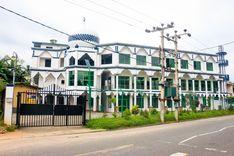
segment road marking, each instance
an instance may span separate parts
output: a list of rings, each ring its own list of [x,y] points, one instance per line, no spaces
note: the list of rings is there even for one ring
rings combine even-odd
[[[173,143],[172,142],[161,140],[157,140],[157,142],[169,144]]]
[[[127,144],[129,145],[124,145],[113,148],[105,149],[91,152],[75,155],[78,156],[85,156],[95,154],[104,154],[110,152],[116,151],[128,148],[135,146],[132,144]]]
[[[206,150],[213,151],[219,151],[217,149],[213,148],[205,148]]]
[[[188,156],[188,154],[186,153],[174,153],[169,156]]]
[[[215,131],[204,133],[197,135],[191,137],[181,141],[181,142],[178,143],[179,145],[183,145],[184,143],[197,137],[208,135],[220,132],[226,129],[234,127],[234,125],[230,125],[232,126],[227,126]]]

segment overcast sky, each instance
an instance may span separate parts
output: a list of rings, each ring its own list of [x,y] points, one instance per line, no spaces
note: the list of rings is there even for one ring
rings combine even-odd
[[[185,27],[192,34],[191,38],[185,37],[179,41],[179,49],[194,51],[232,41],[234,41],[234,17],[234,0],[143,0],[63,0],[1,0],[0,5],[34,19],[61,30],[70,34],[77,33],[82,30],[84,26],[82,20],[86,16],[86,27],[99,35],[100,43],[120,42],[154,46],[158,46],[160,43],[159,33],[148,34],[144,32],[145,28],[151,28],[162,23],[168,23],[174,21],[176,28],[180,33]],[[11,55],[13,51],[17,52],[20,58],[24,59],[27,64],[30,64],[32,41],[41,41],[46,42],[52,39],[57,39],[59,43],[67,43],[67,36],[58,33],[38,25],[5,11],[0,8],[0,58],[7,54]],[[228,54],[229,66],[226,71],[231,75],[231,80],[234,80],[234,72],[231,71],[234,69],[234,54],[232,51],[234,43],[223,47]],[[217,47],[203,52],[212,53],[217,53]],[[166,42],[166,47],[173,48],[171,43]],[[125,6],[119,4],[124,4]]]

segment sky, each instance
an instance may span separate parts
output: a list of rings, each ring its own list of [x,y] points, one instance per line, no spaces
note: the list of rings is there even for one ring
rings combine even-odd
[[[183,29],[187,29],[192,35],[190,38],[186,36],[179,40],[178,45],[179,49],[184,50],[195,51],[229,42],[234,41],[234,31],[232,31],[234,27],[234,1],[232,0],[158,0],[77,0],[1,0],[0,5],[41,22],[70,34],[82,32],[84,28],[83,18],[86,18],[85,28],[98,34],[101,43],[119,42],[153,46],[160,46],[160,35],[158,32],[154,33],[145,33],[146,28],[150,29],[154,26],[158,26],[162,23],[166,23],[175,22],[175,28],[166,32],[172,35],[174,30],[182,33]],[[32,41],[36,41],[49,42],[50,39],[56,39],[60,43],[67,43],[67,36],[58,33],[26,20],[22,18],[0,9],[0,58],[7,54],[10,55],[15,51],[21,59],[25,60],[25,63],[30,65],[32,53],[31,49],[32,45]],[[229,60],[229,65],[227,68],[227,73],[230,74],[230,79],[234,82],[234,72],[231,71],[234,67],[234,54],[232,51],[234,44],[230,44],[223,47],[228,54],[226,58]],[[202,52],[215,54],[219,48],[214,48]],[[173,44],[166,41],[164,46],[168,48],[173,48]]]

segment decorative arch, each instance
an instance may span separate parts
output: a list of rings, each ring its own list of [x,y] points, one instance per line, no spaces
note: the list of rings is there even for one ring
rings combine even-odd
[[[92,58],[86,53],[78,60],[78,65],[87,66],[85,60],[89,60],[90,66],[94,66],[94,62]]]
[[[198,74],[196,77],[197,80],[203,80],[204,79],[202,75]]]
[[[156,50],[152,52],[151,56],[154,56],[159,57],[160,53],[160,51]]]
[[[42,52],[39,56],[41,58],[52,58],[52,55],[47,51]]]
[[[211,56],[207,59],[207,62],[210,62],[215,63],[215,59]]]
[[[69,59],[69,65],[75,65],[75,59],[72,55]]]
[[[37,86],[41,86],[39,85],[43,84],[43,79],[42,75],[38,72],[33,78],[33,83],[37,85]]]
[[[196,61],[204,61],[202,57],[199,55],[198,55],[193,59]]]
[[[184,53],[181,57],[181,59],[187,60],[191,60],[190,56],[188,54]]]
[[[121,75],[124,76],[132,76],[132,74],[130,70],[126,69],[124,69],[123,71],[122,69]]]
[[[145,49],[141,48],[137,51],[137,55],[148,55],[148,54]]]
[[[191,79],[190,75],[188,74],[184,74],[182,77],[182,79]]]
[[[55,84],[55,76],[54,78],[53,74],[49,73],[51,74],[47,74],[49,75],[45,78],[45,86],[48,86],[52,84]]]
[[[65,85],[65,77],[62,73],[57,77],[58,85],[63,86]]]
[[[142,70],[138,72],[138,76],[145,76],[143,77],[147,76],[147,74],[144,70]]]
[[[158,71],[156,71],[155,73],[154,71],[153,77],[160,77],[161,75],[162,74]]]
[[[119,50],[120,53],[129,54],[134,54],[134,52],[132,52],[130,48],[126,46],[122,47],[124,48],[121,48],[120,52]]]
[[[108,54],[112,51],[115,51],[109,46],[102,49],[105,49],[99,53],[101,54]]]

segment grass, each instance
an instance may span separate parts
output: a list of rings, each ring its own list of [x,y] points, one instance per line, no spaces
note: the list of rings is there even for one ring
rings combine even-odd
[[[2,118],[0,118],[0,133],[5,133],[7,131],[8,132],[12,132],[16,130],[14,129],[18,128],[14,125],[10,125],[10,126],[5,125]]]
[[[121,117],[113,118],[102,118],[94,119],[90,120],[87,124],[87,127],[93,129],[103,129],[110,130],[124,128],[140,126],[151,125],[161,124],[160,120],[160,116],[159,113],[155,115],[151,115],[147,118],[139,115],[132,115],[127,119]],[[228,115],[234,115],[234,111],[222,110],[211,110],[213,111],[196,112],[188,111],[184,111],[180,113],[179,118],[180,121],[184,121],[200,119]],[[165,114],[165,119],[166,123],[176,122],[174,116],[174,112],[170,112]]]

